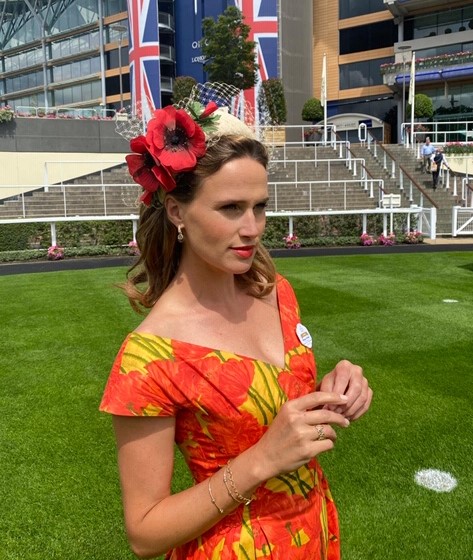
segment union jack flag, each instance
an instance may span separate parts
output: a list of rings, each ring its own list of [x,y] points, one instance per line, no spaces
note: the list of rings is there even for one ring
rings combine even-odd
[[[160,51],[158,17],[158,0],[128,0],[129,34],[129,46],[130,83],[133,114],[140,116],[143,121],[147,122],[151,117],[154,109],[161,107],[160,76]]]
[[[256,60],[259,66],[257,83],[255,87],[244,92],[245,102],[250,105],[257,121],[258,121],[258,105],[257,100],[262,81],[270,78],[274,78],[278,77],[278,29],[277,0],[234,0],[236,6],[242,13],[244,17],[244,23],[251,28],[249,40],[256,42]]]

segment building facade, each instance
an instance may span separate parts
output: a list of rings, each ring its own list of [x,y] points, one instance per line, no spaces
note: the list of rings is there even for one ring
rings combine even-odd
[[[432,99],[434,106],[434,119],[465,120],[473,118],[473,102],[473,4],[469,1],[417,0],[314,0],[314,56],[313,60],[314,96],[319,98],[323,54],[327,53],[328,118],[352,112],[375,117],[389,124],[387,141],[397,141],[407,100],[409,72],[412,52],[416,54],[416,93],[424,93]],[[355,140],[357,135],[354,130],[350,139]],[[429,68],[429,72],[423,72],[423,67]],[[464,53],[460,61],[458,53]]]
[[[131,7],[142,4],[159,10],[159,68],[148,72],[148,89],[159,90],[162,105],[171,103],[174,78],[178,76],[191,76],[201,83],[206,80],[201,49],[202,19],[208,17],[217,18],[229,5],[236,5],[243,13],[252,30],[250,38],[256,41],[260,80],[282,76],[285,84],[289,122],[300,122],[301,106],[312,92],[312,0],[237,0],[146,0],[140,4],[135,0],[36,0],[34,4],[28,1],[6,0],[0,4],[0,106],[7,104],[14,108],[37,108],[42,115],[51,107],[88,108],[98,111],[105,109],[118,109],[132,105],[136,66],[133,53],[137,42]],[[249,101],[256,105],[258,88]]]
[[[403,121],[407,94],[406,75],[412,51],[416,58],[416,93],[426,93],[434,102],[434,120],[473,119],[473,3],[463,0],[311,0],[152,0],[145,0],[144,4],[156,3],[158,7],[159,47],[159,76],[153,76],[162,104],[170,103],[175,76],[188,75],[204,82],[203,60],[200,48],[202,17],[216,17],[229,5],[236,5],[244,12],[264,53],[257,54],[263,78],[280,77],[283,81],[288,109],[288,124],[300,124],[302,104],[310,97],[319,98],[323,55],[327,55],[327,111],[329,119],[346,114],[359,114],[388,123],[391,131],[384,140],[396,141]],[[130,19],[127,0],[42,0],[28,1],[6,0],[0,3],[0,106],[7,104],[13,107],[69,107],[116,110],[130,105],[133,81],[130,77]]]
[[[103,109],[117,109],[130,104],[129,31],[127,0],[38,0],[33,4],[29,2],[6,0],[0,6],[0,106],[7,104],[14,108],[23,107],[69,107]],[[159,58],[160,74],[158,87],[164,102],[170,102],[176,66],[174,0],[160,0],[158,17],[160,52]]]

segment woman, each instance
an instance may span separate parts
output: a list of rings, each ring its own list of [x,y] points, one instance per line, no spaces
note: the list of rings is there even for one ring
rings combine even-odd
[[[449,166],[441,148],[436,148],[434,153],[431,158],[431,163],[433,186],[433,190],[436,190],[438,184],[439,176],[443,165],[450,170]]]
[[[132,304],[150,309],[142,323],[127,337],[115,361],[100,408],[113,414],[127,533],[133,551],[144,559],[167,552],[171,559],[243,558],[302,559],[339,559],[338,516],[326,481],[315,456],[333,448],[336,438],[334,426],[345,427],[369,409],[372,393],[359,367],[343,360],[317,385],[310,335],[300,322],[296,297],[287,281],[276,275],[273,263],[260,241],[265,227],[265,209],[268,199],[266,150],[245,124],[211,103],[204,109],[194,104],[188,112],[169,107],[156,112],[145,135],[130,142],[135,154],[127,157],[131,174],[144,188],[143,201],[150,206],[143,210],[137,236],[141,256],[129,279],[127,291]],[[195,486],[171,496],[174,444],[179,446],[195,479]]]

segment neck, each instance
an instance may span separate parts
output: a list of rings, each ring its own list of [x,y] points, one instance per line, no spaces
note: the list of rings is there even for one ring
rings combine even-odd
[[[170,288],[179,292],[179,299],[190,307],[200,306],[223,313],[227,310],[233,312],[240,304],[242,294],[236,283],[235,275],[213,269],[209,270],[204,267],[194,267],[188,266],[184,263],[181,264],[175,278],[172,282]]]

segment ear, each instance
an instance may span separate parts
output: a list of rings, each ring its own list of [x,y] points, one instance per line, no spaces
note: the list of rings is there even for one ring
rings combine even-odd
[[[183,220],[183,206],[172,196],[168,195],[165,199],[164,204],[168,219],[172,223],[177,227],[178,225],[182,224]]]

